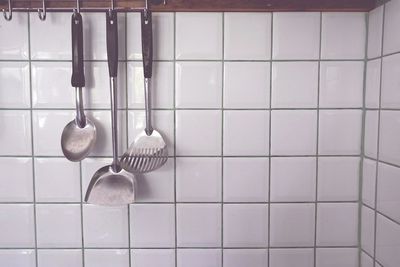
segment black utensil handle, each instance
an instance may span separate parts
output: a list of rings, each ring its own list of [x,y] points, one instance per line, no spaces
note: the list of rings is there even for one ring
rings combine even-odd
[[[150,10],[143,10],[141,13],[141,23],[142,43],[143,65],[144,73],[144,77],[147,78],[151,78],[152,76],[152,69],[153,53],[153,49],[152,22],[152,14]]]
[[[84,87],[85,85],[84,67],[83,58],[83,23],[81,14],[77,12],[74,12],[71,19],[72,46],[72,70],[71,85],[74,87]]]
[[[109,73],[110,77],[117,77],[118,65],[118,27],[117,12],[114,10],[109,10],[106,14],[106,28],[107,50],[107,57],[108,61]]]

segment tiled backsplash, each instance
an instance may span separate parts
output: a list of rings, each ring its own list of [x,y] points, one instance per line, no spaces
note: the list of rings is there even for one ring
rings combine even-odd
[[[74,117],[74,91],[71,87],[70,13],[49,14],[45,22],[40,21],[36,13],[16,13],[11,22],[0,21],[0,47],[0,166],[3,171],[0,192],[0,267],[70,267],[223,267],[355,267],[359,266],[359,170],[362,148],[364,68],[367,30],[366,13],[161,13],[155,14],[155,66],[153,86],[154,124],[166,137],[171,158],[162,169],[139,178],[137,203],[123,207],[105,208],[82,203],[82,198],[93,172],[111,161],[109,96],[105,40],[105,14],[83,13],[84,24],[86,71],[85,105],[98,130],[98,142],[91,156],[80,163],[71,163],[62,157],[59,138],[64,125]],[[120,42],[120,63],[119,72],[121,153],[144,126],[144,109],[139,14],[119,14]],[[377,92],[366,90],[366,102],[375,105],[367,114],[365,141],[371,139],[369,117],[381,123],[381,141],[379,159],[393,163],[380,171],[388,175],[386,186],[393,191],[396,182],[393,164],[399,165],[393,128],[400,117],[392,110],[378,111]],[[394,238],[398,225],[381,214],[394,209],[389,201],[378,207],[378,231],[384,231],[378,238]],[[367,70],[367,87],[379,85],[379,61]],[[380,49],[369,34],[368,54]],[[381,263],[387,252],[378,243],[377,258]],[[371,25],[383,15],[374,11],[369,20]],[[364,174],[366,166],[374,169],[372,159],[364,159]],[[395,98],[388,94],[388,104],[393,110]],[[394,52],[394,46],[387,45],[383,51]],[[397,39],[395,26],[389,36]],[[364,205],[363,212],[375,213]],[[369,31],[381,29],[374,24]]]
[[[365,132],[363,169],[362,204],[361,218],[362,222],[361,231],[362,267],[397,267],[400,263],[400,195],[399,191],[400,185],[400,73],[400,36],[398,32],[398,26],[400,22],[400,1],[396,0],[389,3],[370,12],[369,17],[368,58],[367,68]]]

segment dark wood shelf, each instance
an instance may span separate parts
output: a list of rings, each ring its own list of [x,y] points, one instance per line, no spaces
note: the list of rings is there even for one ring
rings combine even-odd
[[[182,12],[186,11],[201,12],[217,12],[228,11],[236,12],[240,11],[247,12],[288,11],[340,11],[344,12],[357,11],[370,11],[382,2],[382,0],[167,0],[167,4],[150,5],[153,11],[173,11]],[[111,0],[80,0],[81,11],[99,11],[109,9]],[[45,0],[47,11],[65,11],[70,10],[76,6],[76,0]],[[42,0],[33,0],[29,1],[23,0],[11,0],[13,11],[35,11],[42,6]],[[114,3],[116,9],[120,11],[137,11],[143,8],[144,4],[144,0],[115,0]],[[0,0],[0,9],[8,9],[8,0]]]

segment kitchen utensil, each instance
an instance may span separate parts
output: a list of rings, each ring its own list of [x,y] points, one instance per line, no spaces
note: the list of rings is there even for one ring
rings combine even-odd
[[[144,79],[145,103],[146,126],[144,131],[139,134],[131,145],[121,158],[121,166],[126,170],[133,173],[144,173],[152,171],[159,168],[164,165],[168,158],[168,153],[166,144],[161,134],[152,127],[151,119],[150,84],[150,80],[152,76],[153,45],[152,40],[152,18],[151,11],[146,8],[141,12],[142,49],[143,57]]]
[[[93,147],[96,140],[96,127],[85,115],[83,105],[82,89],[85,85],[84,67],[83,60],[83,32],[82,17],[80,13],[75,10],[72,16],[71,22],[72,36],[72,71],[71,84],[75,89],[76,111],[76,118],[65,126],[61,138],[61,144],[62,150],[66,158],[71,161],[80,161],[88,155]]]
[[[111,116],[112,130],[113,161],[111,165],[103,167],[96,172],[93,176],[88,187],[85,197],[85,201],[89,203],[108,206],[128,204],[134,202],[135,196],[135,189],[136,179],[134,175],[121,168],[118,158],[118,147],[117,124],[117,99],[116,95],[118,59],[118,44],[117,21],[117,12],[114,10],[110,10],[106,15],[107,41],[107,47],[108,63],[110,79]]]

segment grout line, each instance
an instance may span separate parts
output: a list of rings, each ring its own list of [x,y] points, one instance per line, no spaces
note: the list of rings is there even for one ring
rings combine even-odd
[[[176,155],[176,158],[218,158],[222,157],[219,155]],[[225,155],[224,158],[267,158],[270,156],[264,155]],[[314,155],[271,155],[270,158],[290,158],[311,157],[317,157]],[[0,158],[29,158],[32,156],[26,155],[0,155]],[[319,157],[337,157],[335,158],[344,157],[360,157],[360,154],[353,155],[319,155]],[[112,155],[108,155],[106,156],[90,156],[85,159],[107,159],[112,158]],[[38,155],[34,157],[39,159],[50,158],[56,158],[61,159],[65,157],[61,156],[50,156]],[[400,166],[395,164],[384,161],[379,161],[379,162],[396,167],[400,168]],[[377,160],[370,157],[365,156],[368,159]],[[168,158],[175,158],[174,156],[168,156]]]
[[[268,111],[272,110],[293,111],[305,111],[309,110],[313,111],[318,109],[316,108],[152,108],[151,111],[173,111],[177,110],[182,111]],[[29,110],[38,111],[75,111],[75,108],[71,107],[39,107],[37,108],[0,108],[0,111],[7,111],[24,110],[31,111]],[[319,110],[359,110],[363,111],[363,107],[348,107],[338,108],[320,107]],[[110,111],[110,107],[100,107],[98,108],[85,108],[85,111]],[[124,110],[133,111],[144,111],[144,108],[118,108],[118,111],[126,111]],[[400,108],[396,109],[397,108],[386,108],[381,110],[390,111],[400,111]],[[378,110],[373,108],[372,108],[369,110]]]
[[[270,241],[271,229],[271,203],[270,205],[271,199],[271,172],[272,166],[271,161],[272,127],[272,111],[270,110],[268,115],[269,117],[269,125],[268,134],[269,138],[268,145],[268,174],[268,206],[267,204],[268,210],[268,224],[267,228],[268,238],[267,242],[268,250],[267,252],[268,256],[268,261],[267,266],[269,267],[271,264],[270,255],[271,239]],[[272,96],[273,88],[272,84],[273,68],[273,63],[271,60],[270,64],[269,77],[270,75],[269,88],[269,107],[271,110],[272,104],[272,100],[273,94]],[[271,34],[270,47],[270,58],[273,59],[273,36],[274,14],[275,13],[271,12],[270,21],[271,26],[270,27]]]
[[[125,61],[124,67],[125,69],[125,110],[126,108],[125,115],[125,121],[126,119],[125,126],[125,130],[126,136],[125,135],[126,147],[127,150],[130,145],[129,142],[129,108],[128,110],[129,104],[129,100],[128,95],[129,97],[128,74],[128,61]],[[127,221],[128,225],[127,229],[128,239],[128,245],[129,267],[133,266],[132,265],[132,259],[131,238],[131,230],[130,209],[131,205],[127,205]],[[128,56],[128,13],[124,12],[125,24],[125,41],[125,52],[125,58],[129,57]]]
[[[267,62],[265,63],[272,62],[319,62],[317,61],[326,62],[361,62],[365,59],[320,59],[322,60],[314,59],[280,59],[258,60],[228,60],[228,59],[224,61],[227,62]],[[180,62],[221,62],[221,59],[178,59],[174,60],[153,60],[153,62],[169,62],[173,63]],[[55,62],[53,63],[66,62],[72,62],[72,60],[66,59],[34,59],[30,62],[45,63],[50,63]],[[30,60],[12,59],[0,59],[0,63],[3,62],[27,62]],[[91,59],[85,59],[84,62],[94,62],[107,63],[106,59],[101,60],[95,59],[97,60]],[[132,60],[118,60],[118,62],[136,62],[140,63],[143,61],[138,59]],[[399,54],[400,52],[389,54],[385,56]],[[378,58],[373,58],[372,60]]]
[[[318,266],[317,265],[317,239],[318,207],[318,188],[319,156],[319,130],[320,108],[320,98],[321,68],[322,38],[323,28],[322,30],[323,22],[323,14],[324,13],[320,12],[320,27],[319,40],[318,71],[317,102],[317,124],[316,129],[317,127],[316,140],[316,158],[315,189],[315,193],[314,228],[314,267]]]
[[[177,177],[176,173],[177,167],[176,168],[177,163],[176,156],[176,133],[177,129],[176,124],[176,12],[174,12],[173,15],[173,71],[173,101],[174,115],[173,119],[174,121],[174,134],[173,138],[174,142],[173,147],[174,145],[174,213],[175,211],[174,218],[174,224],[175,238],[174,242],[175,242],[174,246],[175,260],[175,267],[178,267],[178,253],[177,249],[178,243],[178,229],[177,206]]]
[[[358,197],[359,201],[358,208],[358,242],[359,248],[358,259],[358,263],[359,267],[361,267],[361,263],[362,229],[362,198],[363,176],[363,170],[365,150],[365,146],[366,122],[366,98],[367,76],[368,50],[369,28],[369,13],[366,13],[365,16],[366,29],[365,46],[364,45],[365,53],[364,65],[363,82],[363,105],[362,120],[361,143],[360,142],[361,153],[359,165],[359,177],[358,182],[359,180]]]
[[[315,204],[315,201],[273,201],[269,202],[267,201],[263,202],[257,201],[259,202],[225,202],[225,205],[238,205],[261,204],[269,204],[267,203],[276,204]],[[193,201],[192,202],[186,201],[177,201],[176,204],[221,204],[221,202],[213,201],[205,202],[207,201],[201,201],[197,202]],[[130,204],[131,206],[147,204],[174,204],[174,201],[160,202],[142,201],[144,202],[137,202]],[[329,204],[358,203],[358,200],[347,201],[342,201],[336,200],[338,201],[318,201],[318,203]],[[82,202],[34,202],[37,204],[42,204],[47,205],[45,204],[60,205],[75,204],[79,204]],[[17,205],[32,204],[32,202],[0,202],[0,205]]]
[[[376,267],[376,261],[377,239],[377,219],[378,215],[377,210],[378,183],[378,166],[380,155],[380,145],[379,147],[380,140],[380,136],[381,114],[381,106],[382,88],[382,84],[383,62],[383,58],[384,34],[385,34],[384,29],[385,22],[386,4],[383,7],[382,30],[381,43],[381,47],[380,72],[379,77],[380,81],[379,84],[379,88],[378,119],[378,123],[377,144],[376,142],[377,150],[377,158],[375,166],[376,166],[375,175],[375,197],[374,208],[375,212],[374,217],[374,252],[373,250],[374,256],[373,254],[374,263],[373,267]]]
[[[80,247],[40,247],[36,250],[78,250],[83,249]],[[116,247],[86,247],[86,250],[126,250],[129,248],[125,247],[114,246]],[[209,250],[214,249],[221,249],[221,247],[217,246],[203,247],[205,246],[194,246],[196,247],[189,246],[184,247],[178,247],[178,249],[186,250],[193,249]],[[269,248],[264,246],[257,247],[251,246],[245,247],[247,246],[238,246],[236,247],[226,247],[225,249],[235,250],[248,249],[256,249],[265,250]],[[285,247],[279,246],[274,246],[269,249],[313,249],[313,246],[289,246]],[[145,250],[176,249],[173,245],[172,247],[133,247],[133,249],[138,250]],[[32,247],[3,247],[5,248],[0,248],[0,250],[28,250],[35,249]],[[318,246],[318,248],[326,249],[327,248],[331,249],[334,248],[358,248],[358,246]]]
[[[221,168],[221,223],[220,227],[221,231],[221,267],[225,266],[224,265],[224,236],[223,232],[224,228],[223,226],[224,222],[224,127],[224,118],[225,112],[221,110]],[[224,109],[225,75],[225,14],[226,13],[222,12],[222,52],[221,50],[222,56],[222,69],[221,90],[221,106],[224,111]]]
[[[31,31],[30,16],[30,12],[27,15],[28,39],[28,54],[29,64],[29,81],[30,103],[30,116],[31,138],[31,150],[32,172],[33,197],[34,227],[34,233],[35,265],[37,267],[39,267],[38,254],[38,238],[37,221],[37,217],[36,186],[35,165],[34,132],[33,113],[32,108],[33,104],[32,81],[31,46]]]

